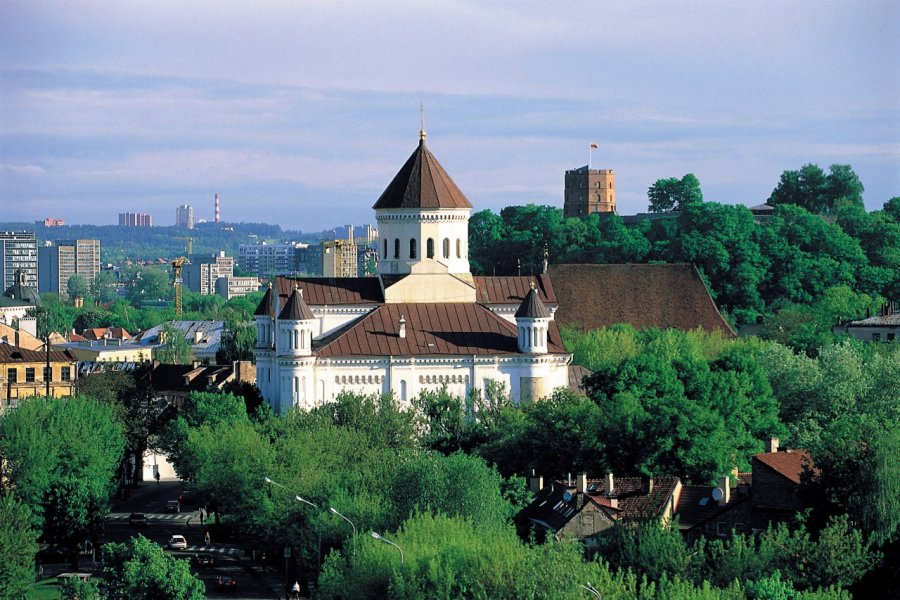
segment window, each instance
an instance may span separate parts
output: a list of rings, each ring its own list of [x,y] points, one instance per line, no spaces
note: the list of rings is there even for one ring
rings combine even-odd
[[[383,258],[387,260],[388,254],[388,240],[385,238],[383,241]]]
[[[10,383],[18,383],[18,372],[16,368],[8,368],[7,375],[7,381]]]
[[[722,521],[716,523],[716,535],[720,537],[727,537],[731,530],[731,528],[727,522],[720,522]]]
[[[443,241],[443,256],[446,260],[450,258],[450,241],[447,237]]]
[[[399,260],[400,256],[400,241],[399,239],[395,239],[394,246],[394,258]]]
[[[894,341],[895,339],[895,334],[893,333],[887,333],[887,341]]]
[[[409,248],[409,259],[416,259],[417,255],[417,248],[416,239],[412,238],[414,239],[410,239]]]
[[[458,238],[456,241],[456,254],[457,258],[461,258],[461,239]]]
[[[879,333],[872,333],[872,341],[880,341],[881,339],[881,334]]]
[[[26,383],[31,383],[35,382],[35,369],[32,367],[27,367],[26,370]]]
[[[48,381],[52,380],[52,367],[49,367],[45,366],[44,365],[42,375],[43,373],[43,381]]]
[[[435,246],[433,238],[428,238],[426,244],[427,259],[433,259],[435,250],[434,246]]]
[[[65,382],[71,381],[71,368],[67,366],[64,367],[61,367],[61,379],[64,383]]]

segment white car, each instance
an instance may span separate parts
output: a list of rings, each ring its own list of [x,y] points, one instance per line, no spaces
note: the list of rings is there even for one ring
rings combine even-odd
[[[170,539],[168,543],[169,548],[176,549],[186,549],[188,546],[187,542],[184,536],[180,535],[173,535]]]

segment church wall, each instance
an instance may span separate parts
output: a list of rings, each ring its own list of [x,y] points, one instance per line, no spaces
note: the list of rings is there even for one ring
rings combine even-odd
[[[382,273],[409,273],[408,262],[427,259],[427,241],[430,237],[434,242],[434,259],[447,265],[451,273],[469,273],[468,250],[468,227],[469,209],[443,209],[427,211],[412,210],[406,211],[376,211],[379,234],[379,268]],[[416,239],[416,259],[410,258],[410,239]],[[449,259],[444,258],[443,241],[446,237],[449,241]],[[400,239],[400,251],[399,258],[395,256],[395,239]],[[387,239],[388,257],[384,258],[384,243]],[[457,255],[457,240],[459,240],[459,255]]]

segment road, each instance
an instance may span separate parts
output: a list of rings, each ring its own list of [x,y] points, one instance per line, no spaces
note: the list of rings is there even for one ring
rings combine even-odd
[[[140,534],[161,545],[173,556],[189,559],[199,552],[207,552],[213,556],[214,564],[210,566],[191,566],[192,570],[202,579],[206,587],[208,598],[228,598],[237,599],[280,598],[276,591],[281,585],[280,575],[270,570],[265,571],[246,556],[240,544],[212,539],[210,547],[204,547],[203,538],[206,528],[200,524],[199,514],[194,505],[186,507],[179,513],[164,512],[166,501],[178,498],[181,493],[181,483],[177,481],[163,481],[158,484],[154,482],[145,483],[131,492],[129,498],[114,503],[113,510],[108,517],[102,542],[124,542],[134,535]],[[230,575],[238,581],[238,589],[234,592],[216,591],[215,581],[219,575]],[[176,534],[182,535],[187,539],[188,548],[184,550],[169,550],[166,545],[171,536]],[[139,528],[131,527],[129,517],[132,512],[145,513],[148,526]],[[68,569],[63,565],[54,570],[55,565],[46,565],[47,573]],[[82,566],[82,570],[90,571],[90,560],[83,556],[88,559]]]

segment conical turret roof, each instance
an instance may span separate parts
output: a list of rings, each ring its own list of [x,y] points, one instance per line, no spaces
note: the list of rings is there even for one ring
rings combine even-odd
[[[309,320],[315,319],[314,315],[303,299],[298,288],[295,287],[292,292],[287,302],[279,315],[278,319],[283,321],[288,320],[294,321]]]
[[[548,310],[541,300],[535,288],[533,282],[531,288],[520,305],[515,314],[515,318],[548,318],[551,316]]]
[[[424,134],[418,146],[382,194],[373,207],[375,209],[432,209],[447,208],[451,209],[472,208],[470,203],[424,143]]]
[[[254,312],[254,316],[273,316],[271,313],[272,299],[273,289],[270,283],[261,301]]]

